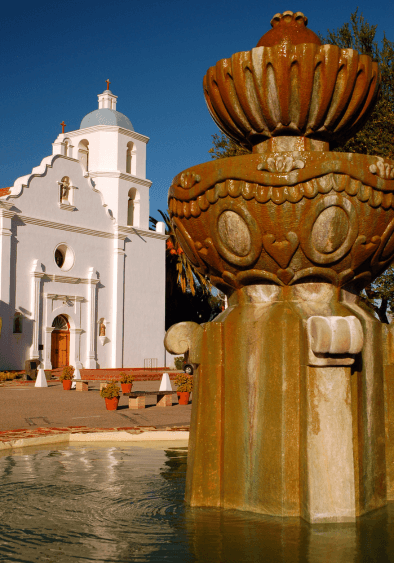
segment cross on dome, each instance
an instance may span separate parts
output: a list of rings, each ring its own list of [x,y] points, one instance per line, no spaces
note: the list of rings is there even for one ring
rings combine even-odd
[[[109,88],[110,80],[108,79],[106,80],[107,86],[107,90],[109,90]]]

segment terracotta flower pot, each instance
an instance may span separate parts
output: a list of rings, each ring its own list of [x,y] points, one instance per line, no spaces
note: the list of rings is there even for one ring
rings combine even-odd
[[[122,394],[123,393],[130,393],[132,388],[132,383],[121,383]]]
[[[105,398],[106,408],[108,410],[117,410],[119,399],[119,397],[115,397],[110,399],[109,398]]]
[[[66,390],[71,390],[72,382],[72,380],[64,380],[62,381],[63,387],[63,389]]]
[[[182,405],[186,405],[189,403],[189,399],[190,393],[188,392],[177,392],[178,400],[179,404]]]

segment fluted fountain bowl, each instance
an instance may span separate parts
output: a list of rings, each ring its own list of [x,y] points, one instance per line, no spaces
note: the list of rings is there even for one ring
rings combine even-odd
[[[275,16],[271,22],[273,28],[260,39],[257,47],[249,51],[236,53],[230,58],[222,59],[209,69],[204,78],[204,93],[209,110],[214,120],[223,132],[244,146],[251,147],[269,138],[281,135],[298,135],[328,142],[344,141],[353,136],[363,125],[372,111],[377,98],[380,80],[378,65],[368,56],[351,49],[341,49],[333,45],[322,45],[316,34],[305,27],[308,19],[301,13],[284,12]]]
[[[169,212],[179,241],[187,257],[201,272],[210,276],[214,285],[226,291],[256,283],[292,284],[308,278],[318,278],[338,286],[353,283],[360,289],[386,269],[394,257],[394,162],[378,157],[353,154],[312,151],[291,151],[254,154],[218,160],[194,166],[176,176],[169,192]]]

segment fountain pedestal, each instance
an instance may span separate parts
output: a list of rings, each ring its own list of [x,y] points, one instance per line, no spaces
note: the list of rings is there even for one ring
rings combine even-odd
[[[323,283],[304,283],[296,286],[280,288],[273,285],[250,285],[231,297],[229,307],[211,323],[201,327],[193,323],[176,324],[167,332],[166,343],[175,353],[188,346],[190,361],[199,364],[193,395],[193,407],[190,437],[186,500],[190,505],[234,508],[280,516],[301,516],[309,522],[346,522],[386,504],[386,482],[384,388],[381,323],[357,304],[355,295]]]

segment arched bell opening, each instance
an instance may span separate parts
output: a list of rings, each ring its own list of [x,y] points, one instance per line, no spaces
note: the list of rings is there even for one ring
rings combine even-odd
[[[131,188],[128,193],[128,208],[127,221],[127,225],[131,226],[140,227],[140,195],[139,191],[135,188]]]

